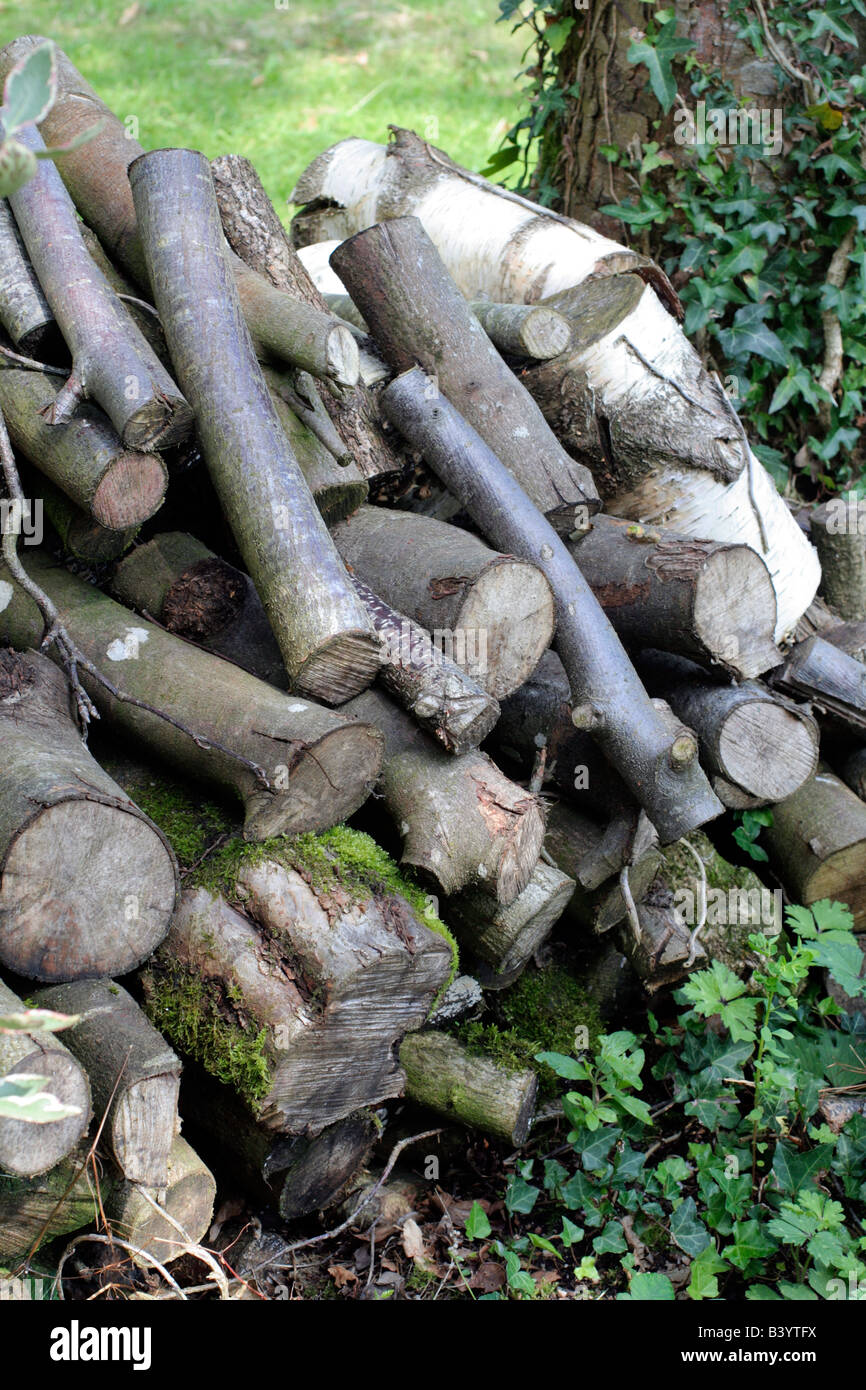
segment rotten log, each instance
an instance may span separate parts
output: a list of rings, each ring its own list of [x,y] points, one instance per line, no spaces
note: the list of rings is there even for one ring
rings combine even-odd
[[[566,921],[600,934],[608,931],[627,916],[630,908],[625,886],[633,903],[639,904],[649,890],[662,862],[651,827],[644,816],[636,832],[623,819],[601,825],[559,801],[549,812],[545,849],[560,868],[575,879],[576,887],[565,909]]]
[[[784,693],[808,700],[818,714],[824,716],[833,724],[861,738],[866,730],[866,668],[843,649],[817,634],[795,646],[784,666],[770,677],[772,686]]]
[[[0,322],[17,350],[25,356],[41,357],[43,353],[50,353],[60,335],[50,308],[29,259],[8,201],[0,198]]]
[[[754,678],[784,660],[772,639],[776,624],[776,598],[769,572],[761,557],[750,547],[689,538],[604,515],[594,516],[589,532],[569,543],[569,551],[626,647],[654,647],[720,666],[738,678]]]
[[[549,581],[556,601],[558,650],[569,679],[575,702],[571,720],[590,731],[654,824],[663,842],[670,842],[720,813],[721,807],[698,764],[695,738],[668,712],[658,709],[647,695],[601,607],[554,529],[533,507],[525,492],[491,450],[444,397],[430,398],[428,377],[415,367],[388,385],[381,400],[386,414],[415,445],[493,543],[538,565]]]
[[[664,699],[676,714],[698,737],[702,762],[713,775],[713,787],[723,803],[737,809],[770,804],[790,797],[817,770],[819,749],[818,726],[808,707],[771,691],[754,680],[730,685],[708,677],[691,661],[648,650],[637,664],[650,692]]]
[[[402,1093],[404,1077],[393,1052],[403,1033],[422,1024],[439,989],[447,982],[452,965],[451,946],[423,922],[408,902],[374,875],[360,882],[326,846],[311,860],[299,844],[288,840],[265,859],[242,859],[221,893],[202,887],[186,890],[165,943],[147,965],[142,976],[148,1015],[175,1046],[233,1085],[257,1121],[272,1130],[311,1135],[365,1107]]]
[[[575,880],[557,868],[539,860],[526,886],[510,905],[504,906],[478,890],[468,889],[450,898],[443,911],[463,953],[468,952],[472,955],[474,973],[485,988],[505,988],[516,980],[534,953],[545,940],[565,910],[576,886]]]
[[[493,1135],[519,1148],[528,1137],[535,1111],[537,1077],[533,1071],[509,1071],[485,1057],[472,1054],[446,1034],[430,1030],[406,1036],[400,1049],[400,1060],[406,1072],[406,1094],[414,1101],[452,1120]]]
[[[37,993],[37,1006],[80,1016],[80,1021],[65,1032],[66,1044],[90,1077],[95,1108],[103,1124],[102,1141],[122,1174],[128,1181],[162,1189],[168,1184],[168,1162],[179,1123],[177,1110],[181,1065],[177,1056],[146,1018],[135,1001],[123,987],[105,978],[56,986]]]
[[[791,797],[773,807],[773,822],[761,835],[792,901],[808,905],[825,898],[847,904],[854,917],[855,929],[863,930],[866,925],[866,805],[838,778],[822,765],[817,773]]]
[[[8,199],[34,269],[72,357],[72,371],[54,408],[53,419],[61,422],[82,398],[91,398],[103,408],[127,448],[148,451],[167,448],[181,441],[192,427],[192,414],[183,396],[91,258],[78,229],[76,210],[52,161],[41,160],[38,173]],[[41,136],[32,125],[18,132],[17,138],[31,151],[42,151],[46,147]]]
[[[811,539],[817,550],[821,566],[822,575],[820,592],[826,602],[846,621],[861,621],[866,619],[866,501],[852,497],[846,499],[835,499],[814,508],[809,515]]]
[[[381,507],[362,506],[355,515],[331,531],[336,545],[348,568],[395,609],[431,632],[439,648],[498,700],[520,687],[528,679],[553,637],[555,612],[550,586],[538,567],[512,555],[497,553],[471,533],[442,521]]]
[[[60,423],[48,424],[48,417],[55,413],[63,389],[57,385],[58,378],[6,364],[0,371],[0,406],[13,446],[84,512],[89,512],[97,524],[110,530],[122,530],[140,525],[161,507],[168,483],[167,468],[159,456],[125,448],[108,418],[98,409],[84,402],[78,406],[73,416]]]
[[[347,713],[375,723],[385,736],[386,751],[379,787],[387,810],[403,838],[402,863],[410,865],[447,895],[475,886],[507,907],[525,889],[536,865],[544,836],[544,812],[539,799],[506,777],[489,757],[474,749],[459,756],[448,755],[415,725],[410,717],[377,691],[368,691],[347,705]]]
[[[49,983],[111,973],[122,974],[142,963],[164,937],[175,905],[178,883],[175,858],[162,832],[139,810],[89,753],[72,718],[67,681],[45,656],[0,650],[0,727],[4,757],[0,774],[0,961],[17,974]]]
[[[44,1077],[44,1084],[41,1088],[66,1106],[77,1107],[78,1113],[46,1123],[35,1124],[26,1120],[0,1118],[0,1170],[22,1177],[35,1177],[52,1169],[76,1148],[89,1126],[91,1115],[91,1091],[86,1073],[56,1034],[45,1032],[30,1033],[15,1031],[0,1034],[0,1080],[23,1074]],[[0,1016],[25,1013],[25,1004],[0,981]]]
[[[81,677],[107,725],[196,779],[242,799],[245,815],[244,833],[252,839],[322,829],[349,817],[366,800],[380,769],[384,740],[376,728],[284,693],[145,620],[54,564],[48,556],[32,548],[27,555],[27,571],[51,598],[70,637],[119,692],[151,707],[146,709],[117,698],[84,672]],[[0,634],[17,647],[39,646],[44,622],[36,605],[16,584],[0,581]],[[104,963],[95,974],[122,973]]]
[[[590,513],[599,507],[593,476],[564,451],[520,381],[510,371],[447,272],[439,254],[416,217],[389,220],[351,238],[332,253],[332,262],[371,328],[372,336],[395,373],[407,372],[418,363],[437,380],[424,382],[428,396],[441,390],[500,459],[532,501],[558,531],[567,534],[586,527]]]
[[[207,159],[195,151],[156,151],[135,161],[129,171],[155,298],[178,372],[190,399],[213,483],[275,634],[294,689],[336,705],[364,689],[373,680],[379,664],[380,642],[337,554],[278,417],[254,353],[224,249],[225,244]]]

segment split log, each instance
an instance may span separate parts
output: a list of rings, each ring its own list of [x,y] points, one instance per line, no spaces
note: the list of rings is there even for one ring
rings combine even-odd
[[[35,272],[72,356],[72,372],[55,407],[54,418],[61,421],[81,398],[90,397],[104,409],[127,448],[149,451],[167,448],[183,439],[192,427],[192,414],[181,393],[92,260],[80,234],[74,206],[52,161],[42,160],[37,174],[9,199]],[[16,137],[32,151],[45,150],[44,140],[34,127],[25,127]]]
[[[697,734],[704,766],[714,774],[713,787],[724,804],[741,809],[744,804],[759,806],[781,801],[792,795],[817,770],[819,747],[818,727],[808,707],[771,692],[758,682],[724,684],[707,677],[690,661],[654,651],[644,652],[638,667],[650,691],[664,699],[683,722]]]
[[[844,620],[859,621],[866,619],[866,501],[852,497],[846,500],[836,499],[813,509],[810,515],[810,535],[818,553],[822,572],[821,595]]]
[[[24,1120],[0,1118],[0,1170],[19,1176],[30,1178],[49,1171],[75,1150],[89,1126],[91,1115],[91,1095],[87,1075],[71,1053],[54,1033],[11,1032],[0,1035],[0,1079],[26,1074],[45,1077],[43,1089],[65,1105],[78,1108],[78,1113],[59,1120],[37,1124]],[[23,1012],[25,1007],[21,1000],[0,981],[0,1015],[11,1015]]]
[[[738,678],[753,678],[784,660],[772,640],[776,622],[776,599],[770,575],[761,557],[750,547],[682,537],[666,531],[660,532],[610,516],[596,515],[589,531],[568,545],[571,554],[626,647],[654,647],[720,666]]]
[[[437,646],[498,700],[520,687],[531,674],[553,637],[555,612],[550,586],[538,567],[523,559],[493,551],[474,535],[448,523],[402,511],[366,506],[331,532],[336,545],[347,567],[391,606],[431,632]]]
[[[53,314],[30,262],[7,199],[0,199],[0,321],[18,351],[27,356],[40,356],[52,347],[54,342],[59,336]]]
[[[449,977],[453,957],[449,943],[426,926],[407,901],[381,882],[359,883],[323,848],[320,861],[305,862],[302,850],[288,841],[271,858],[242,861],[224,890],[233,901],[202,887],[185,891],[167,940],[143,972],[146,1007],[153,1021],[179,1049],[234,1086],[258,1122],[273,1130],[311,1135],[367,1106],[402,1093],[404,1078],[393,1049],[405,1032],[423,1023],[435,995]]]
[[[472,1054],[446,1034],[432,1031],[410,1034],[400,1047],[400,1060],[407,1073],[406,1093],[412,1100],[446,1117],[504,1140],[519,1148],[528,1137],[535,1111],[537,1079],[533,1071],[508,1071],[487,1058]]]
[[[292,1220],[326,1210],[340,1200],[345,1189],[363,1167],[377,1138],[377,1128],[371,1111],[363,1111],[339,1121],[311,1137],[277,1134],[256,1122],[232,1090],[197,1067],[185,1083],[183,1105],[185,1126],[195,1132],[197,1141],[207,1145],[207,1152],[223,1162],[234,1183],[241,1181],[253,1198],[275,1207],[283,1220]]]
[[[443,752],[408,717],[379,692],[367,691],[348,705],[345,711],[361,719],[373,721],[385,736],[386,752],[379,787],[387,810],[403,838],[402,863],[412,866],[448,896],[466,887],[477,887],[503,905],[510,905],[527,886],[538,859],[544,835],[544,812],[539,799],[505,777],[490,758],[475,749],[456,757]]]
[[[247,567],[264,604],[294,688],[305,694],[337,705],[366,687],[375,678],[381,646],[329,537],[277,415],[255,357],[224,251],[225,244],[207,159],[194,151],[157,151],[136,161],[129,172],[154,294],[176,366],[192,404],[211,476]]]
[[[161,457],[125,448],[105,414],[88,404],[79,404],[74,415],[61,423],[49,424],[47,418],[56,413],[62,391],[55,377],[6,365],[0,371],[0,406],[14,447],[99,525],[114,531],[140,525],[161,507],[169,478]]]
[[[388,385],[381,400],[386,414],[423,454],[492,542],[537,564],[552,585],[557,611],[557,646],[577,703],[571,719],[589,729],[649,816],[664,842],[669,842],[720,813],[721,807],[697,762],[697,746],[691,733],[651,702],[597,600],[553,528],[533,507],[525,492],[477,434],[444,397],[430,399],[427,376],[416,367]]]
[[[474,957],[473,969],[484,988],[505,988],[516,980],[536,950],[545,940],[565,910],[576,886],[574,879],[540,859],[525,888],[510,905],[504,906],[478,890],[467,890],[449,899],[443,910],[461,948],[461,953],[468,952]]]
[[[181,1065],[177,1056],[146,1018],[128,991],[106,978],[52,987],[37,994],[37,1006],[80,1016],[80,1022],[65,1032],[66,1042],[91,1079],[95,1109],[104,1123],[103,1140],[122,1175],[129,1181],[163,1189],[168,1184],[168,1163],[179,1124],[177,1111]]]
[[[635,832],[625,820],[616,820],[607,825],[599,824],[561,802],[554,805],[549,812],[545,848],[561,870],[576,879],[576,888],[565,909],[566,921],[599,934],[609,931],[626,917],[629,910],[624,890],[623,869],[627,875],[628,891],[634,903],[639,903],[648,891],[662,863],[654,832],[644,816]]]
[[[862,738],[866,729],[866,670],[860,662],[818,634],[795,646],[784,666],[770,677],[773,687],[785,693],[807,699],[817,713],[825,717],[833,724]]]
[[[52,599],[72,640],[123,694],[163,712],[167,718],[118,699],[85,674],[82,679],[108,726],[177,767],[180,771],[242,799],[247,837],[258,838],[325,828],[349,817],[367,798],[381,766],[383,741],[378,729],[282,692],[155,626],[56,566],[35,548],[27,553],[28,572]],[[44,625],[35,603],[13,583],[0,583],[0,634],[18,647],[38,646]],[[123,973],[103,962],[93,974]]]
[[[17,975],[53,982],[128,971],[147,958],[166,933],[175,904],[178,880],[175,858],[162,832],[143,814],[89,754],[71,717],[68,687],[62,674],[44,656],[0,651],[0,728],[3,750],[0,801],[0,961]]]
[[[823,766],[795,795],[773,807],[773,823],[764,833],[767,847],[792,901],[808,905],[825,898],[847,904],[854,916],[855,929],[863,930],[866,925],[866,805],[834,775]]]
[[[425,379],[424,388],[429,394],[441,389],[499,458],[542,513],[565,535],[585,527],[590,512],[598,509],[597,493],[590,472],[575,462],[560,445],[520,381],[509,370],[445,268],[436,249],[416,217],[393,219],[352,237],[334,252],[331,261],[362,313],[387,362],[396,373],[407,372],[418,363],[436,378],[436,386]]]
[[[326,524],[331,525],[343,520],[357,510],[368,497],[368,484],[350,456],[344,454],[339,462],[316,434],[321,432],[313,401],[313,411],[307,413],[307,422],[301,419],[293,406],[300,406],[302,402],[288,375],[266,366],[262,369],[276,411],[310,491]],[[335,447],[342,447],[342,441],[336,436]],[[329,426],[330,418],[322,411]]]

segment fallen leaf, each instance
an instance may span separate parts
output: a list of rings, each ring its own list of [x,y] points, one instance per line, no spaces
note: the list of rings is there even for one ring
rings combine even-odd
[[[419,1226],[412,1218],[408,1218],[403,1224],[402,1235],[402,1242],[404,1251],[408,1258],[415,1260],[424,1258],[425,1248],[423,1236]]]
[[[336,1287],[339,1289],[348,1284],[358,1282],[358,1277],[356,1273],[340,1265],[328,1266],[328,1272],[334,1280]]]
[[[506,1274],[504,1266],[493,1261],[484,1261],[479,1266],[470,1280],[470,1287],[473,1291],[490,1292],[498,1291],[505,1284]]]

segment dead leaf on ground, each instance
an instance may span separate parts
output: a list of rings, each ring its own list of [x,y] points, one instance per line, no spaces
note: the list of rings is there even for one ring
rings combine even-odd
[[[470,1281],[469,1286],[473,1291],[488,1292],[496,1292],[505,1285],[506,1273],[504,1266],[493,1261],[484,1261],[475,1272]]]
[[[335,1286],[339,1289],[346,1285],[358,1282],[358,1275],[353,1271],[341,1265],[328,1266],[328,1273],[334,1280]]]
[[[408,1258],[415,1260],[424,1259],[425,1249],[424,1239],[420,1228],[415,1220],[410,1217],[403,1223],[402,1236],[402,1243],[404,1251]]]
[[[122,12],[117,21],[119,27],[125,27],[134,21],[139,15],[141,10],[141,6],[138,0],[134,0],[134,2],[127,6]]]

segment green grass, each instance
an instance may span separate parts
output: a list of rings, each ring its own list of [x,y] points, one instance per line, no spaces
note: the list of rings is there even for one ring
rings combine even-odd
[[[515,118],[521,44],[505,24],[497,24],[498,0],[273,0],[141,0],[132,18],[129,0],[8,0],[0,5],[0,36],[3,44],[22,33],[38,32],[55,39],[121,119],[136,118],[138,139],[146,149],[171,145],[199,148],[206,154],[239,153],[252,158],[281,216],[288,219],[287,197],[303,167],[321,150],[350,134],[385,142],[389,123],[410,127],[471,168],[480,168]]]

